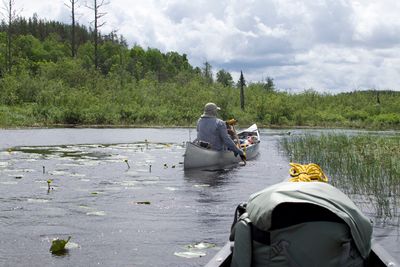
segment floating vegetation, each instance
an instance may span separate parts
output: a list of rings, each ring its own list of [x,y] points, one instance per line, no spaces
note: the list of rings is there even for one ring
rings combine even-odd
[[[137,185],[137,181],[123,181],[119,183],[121,186],[129,187],[133,187]]]
[[[36,146],[28,147],[19,147],[14,149],[14,151],[23,153],[28,154],[35,159],[41,158],[52,159],[60,159],[67,160],[71,159],[78,160],[90,161],[91,160],[106,159],[111,156],[107,153],[102,152],[95,148],[81,145],[74,146],[42,146],[34,147]],[[36,154],[37,156],[33,156]]]
[[[75,243],[70,241],[65,245],[65,249],[74,249],[79,248],[79,244],[77,243]]]
[[[196,249],[206,249],[215,247],[217,245],[210,243],[205,242],[201,242],[199,243],[187,245],[187,248],[191,249],[195,248]]]
[[[86,177],[86,174],[75,173],[71,173],[70,175],[69,173],[69,176],[74,177]]]
[[[194,187],[198,188],[209,187],[211,186],[208,184],[195,184]]]
[[[180,252],[175,252],[174,255],[179,257],[188,258],[196,258],[206,256],[206,253],[202,250],[206,249],[213,248],[217,245],[211,243],[203,242],[199,242],[201,243],[190,244],[184,247],[189,250],[188,251]]]
[[[152,203],[149,201],[137,201],[136,204],[143,205],[149,205]]]
[[[70,174],[71,173],[64,171],[60,170],[57,170],[49,172],[50,175],[63,176],[69,176]]]
[[[287,154],[290,161],[305,163],[313,162],[321,166],[331,179],[330,183],[339,188],[350,196],[359,197],[361,195],[365,202],[373,203],[377,218],[390,219],[399,216],[398,208],[400,203],[400,136],[392,136],[360,135],[349,136],[344,134],[323,134],[321,135],[309,135],[284,137],[281,142],[281,146]]]
[[[86,215],[95,216],[105,216],[106,214],[106,212],[102,211],[90,211],[92,212],[87,212]]]
[[[63,252],[65,251],[65,247],[67,243],[68,243],[71,238],[71,236],[69,236],[67,240],[59,239],[58,238],[53,240],[52,243],[51,247],[50,247],[49,251],[54,254],[58,254]]]
[[[175,252],[174,255],[179,257],[188,258],[197,258],[201,257],[206,256],[206,253],[202,251],[187,251],[183,252]]]

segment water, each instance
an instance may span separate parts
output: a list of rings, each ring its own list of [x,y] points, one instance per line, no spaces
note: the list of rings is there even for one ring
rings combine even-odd
[[[245,166],[216,172],[184,171],[182,166],[185,140],[194,139],[195,131],[187,129],[28,129],[24,130],[0,130],[0,266],[189,266],[203,266],[228,239],[234,211],[238,203],[247,200],[250,194],[288,178],[288,160],[279,149],[278,142],[288,130],[262,130],[260,155]],[[381,240],[382,245],[396,257],[399,251],[398,226],[376,225],[374,235]],[[66,238],[71,235],[68,253],[60,256],[52,255],[49,250],[53,238]],[[203,257],[185,258],[174,255],[186,252],[199,253]],[[188,248],[202,242],[210,244],[210,248],[192,249]],[[52,179],[49,191],[47,182]]]

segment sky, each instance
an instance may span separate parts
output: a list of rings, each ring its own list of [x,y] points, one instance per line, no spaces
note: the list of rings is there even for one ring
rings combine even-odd
[[[190,63],[194,66],[202,67],[206,61],[210,63],[214,73],[222,69],[230,72],[236,82],[242,70],[247,82],[265,81],[267,77],[272,78],[277,89],[292,92],[300,92],[311,89],[321,92],[333,93],[368,89],[400,91],[400,0],[228,0],[108,0],[108,4],[101,7],[100,12],[106,13],[99,22],[106,22],[100,32],[107,34],[115,30],[126,38],[130,47],[137,44],[143,47],[157,48],[163,52],[173,51],[187,55]],[[21,16],[30,17],[35,13],[41,18],[61,21],[67,23],[71,22],[71,10],[64,4],[70,4],[70,0],[14,0],[15,6]],[[78,23],[91,27],[94,14],[86,5],[93,5],[93,1],[79,0],[76,9]]]

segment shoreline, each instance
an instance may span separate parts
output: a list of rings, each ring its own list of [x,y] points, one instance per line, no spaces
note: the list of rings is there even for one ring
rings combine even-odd
[[[88,124],[77,125],[73,124],[56,124],[54,125],[45,125],[23,126],[0,126],[0,130],[13,130],[36,129],[63,129],[61,128],[72,129],[74,128],[79,129],[141,129],[152,129],[150,128],[159,129],[193,129],[197,126],[179,125],[126,125],[122,124],[120,125],[106,124],[102,125],[96,124],[92,125]],[[325,126],[293,126],[267,125],[258,125],[258,129],[333,129],[354,130],[377,131],[400,131],[400,129],[392,128],[374,128],[352,127],[337,126],[333,127]],[[244,125],[243,128],[247,128]]]

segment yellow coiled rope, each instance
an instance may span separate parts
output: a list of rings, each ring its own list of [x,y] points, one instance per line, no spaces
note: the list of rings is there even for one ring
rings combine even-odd
[[[324,174],[322,170],[318,165],[313,163],[302,165],[303,164],[294,163],[290,163],[291,167],[290,171],[289,171],[292,178],[289,179],[290,182],[308,182],[315,181],[324,182],[328,182],[328,177]]]

